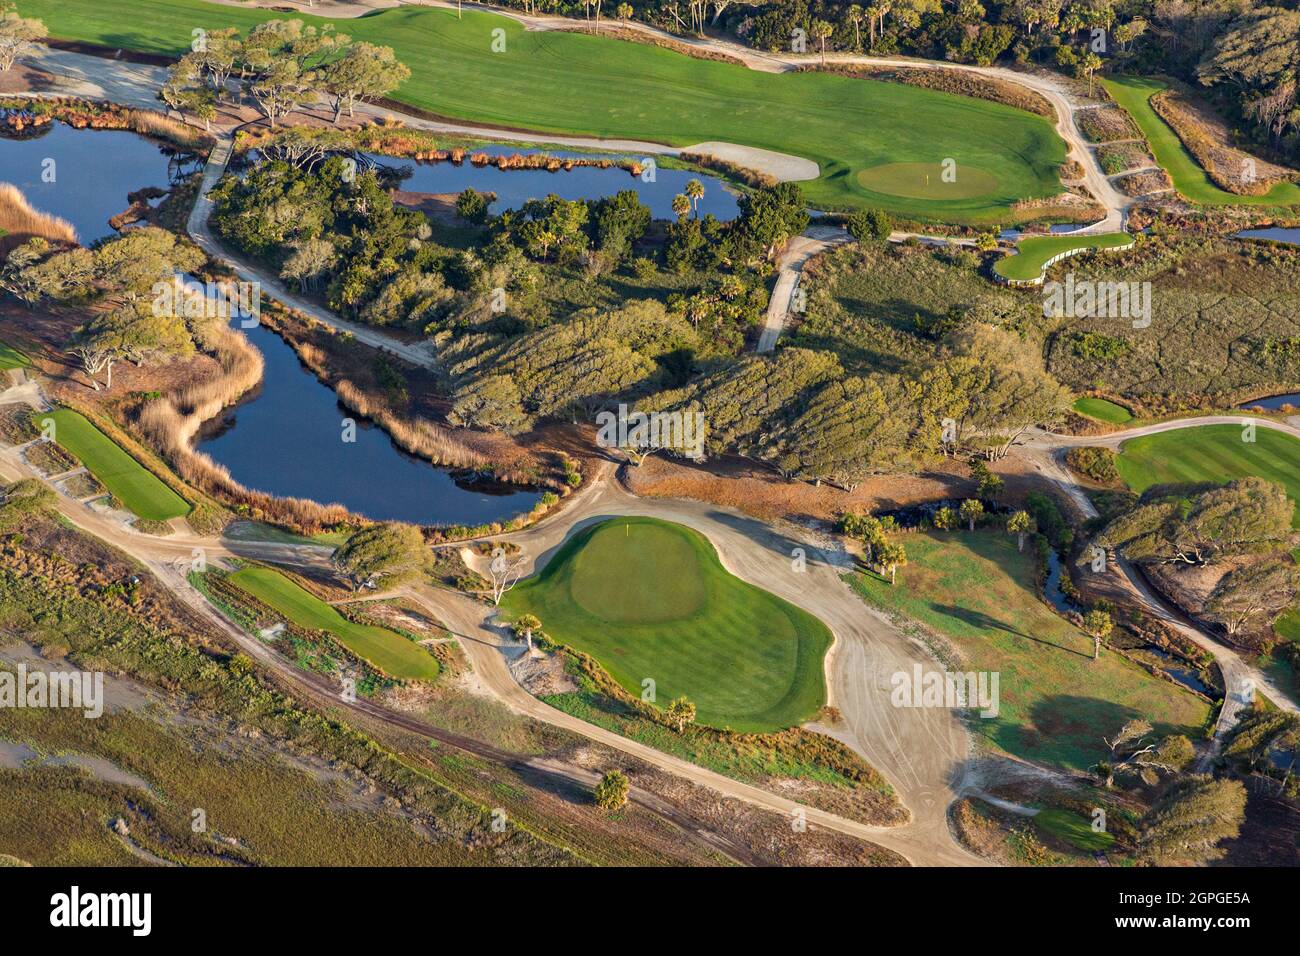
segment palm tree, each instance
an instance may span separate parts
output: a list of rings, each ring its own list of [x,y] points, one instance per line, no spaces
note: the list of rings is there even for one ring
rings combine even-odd
[[[855,50],[861,52],[860,23],[864,15],[863,7],[855,3],[850,5],[847,9],[846,18],[853,24],[855,36]]]
[[[1096,53],[1089,51],[1080,60],[1080,70],[1088,77],[1089,85],[1089,96],[1092,96],[1093,82],[1093,77],[1096,71],[1101,68],[1103,64],[1101,59]]]
[[[833,32],[833,25],[827,21],[819,19],[815,19],[811,26],[812,35],[820,41],[821,59],[822,63],[825,64],[825,46],[826,40]]]
[[[690,199],[696,218],[698,218],[698,206],[699,200],[703,198],[705,191],[704,187],[700,180],[696,178],[692,178],[685,186],[685,195]]]
[[[685,195],[679,194],[674,197],[672,204],[673,211],[678,217],[679,221],[683,221],[691,211],[691,200]]]
[[[616,13],[619,19],[625,21],[629,20],[633,16],[634,10],[632,6],[628,3],[619,3],[616,9]]]
[[[871,49],[875,47],[876,26],[877,18],[881,18],[883,23],[883,16],[880,4],[871,4],[865,10],[869,25],[869,40]]]

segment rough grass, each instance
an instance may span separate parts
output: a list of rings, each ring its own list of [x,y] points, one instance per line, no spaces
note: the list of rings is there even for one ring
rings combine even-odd
[[[1151,282],[1151,326],[1135,330],[1130,321],[1113,317],[1042,319],[1040,295],[1031,296],[1040,312],[1037,321],[1049,327],[1047,354],[1049,371],[1078,391],[1097,391],[1136,403],[1136,411],[1145,416],[1232,405],[1245,398],[1293,391],[1300,382],[1300,250],[1258,246],[1211,237],[1146,237],[1137,253],[1114,253],[1068,260],[1060,268],[1075,273],[1076,282]],[[1096,355],[1077,348],[1080,335],[1103,336],[1122,344],[1122,354]]]
[[[1284,206],[1300,204],[1300,187],[1294,183],[1279,183],[1265,194],[1258,196],[1238,195],[1218,188],[1184,146],[1173,129],[1157,114],[1149,101],[1152,96],[1167,88],[1167,84],[1152,77],[1120,76],[1102,80],[1113,98],[1133,119],[1142,130],[1158,163],[1169,173],[1178,192],[1191,202],[1209,205],[1251,205]]]
[[[1089,821],[1074,813],[1065,810],[1050,808],[1042,810],[1032,818],[1035,825],[1046,832],[1079,849],[1087,851],[1106,850],[1114,844],[1115,838],[1111,833],[1104,831],[1094,831]]]
[[[552,639],[593,655],[625,690],[640,698],[645,678],[654,681],[659,706],[683,694],[697,705],[699,723],[751,733],[778,730],[809,720],[826,702],[822,662],[832,638],[827,628],[810,615],[779,598],[732,576],[722,566],[706,538],[680,525],[644,518],[618,518],[588,528],[568,542],[537,576],[509,591],[502,603],[508,614],[535,613]]]
[[[1068,251],[1079,249],[1087,250],[1124,248],[1133,244],[1132,236],[1122,233],[1078,236],[1063,235],[1037,236],[1024,239],[1017,243],[1017,255],[1000,258],[994,265],[994,271],[1005,278],[1016,280],[1032,280],[1042,275],[1047,261],[1055,256]]]
[[[900,569],[896,586],[859,572],[849,575],[850,584],[871,604],[916,621],[949,642],[964,659],[960,669],[1000,673],[1000,706],[997,718],[972,718],[971,729],[991,746],[1019,757],[1085,771],[1109,753],[1100,738],[1114,733],[1126,720],[1139,717],[1149,720],[1159,733],[1197,734],[1208,716],[1209,704],[1171,683],[1156,679],[1117,654],[1104,649],[1099,660],[1092,661],[1092,639],[1058,615],[1040,598],[1035,583],[1037,556],[1032,547],[1018,553],[1014,537],[1001,532],[939,533],[907,535],[908,565]]]
[[[189,513],[190,505],[104,434],[82,415],[70,409],[58,409],[52,412],[33,412],[38,427],[45,418],[54,419],[54,439],[82,463],[123,505],[140,518],[150,521],[166,521]]]
[[[1073,405],[1073,410],[1078,413],[1092,418],[1112,424],[1121,425],[1130,422],[1134,417],[1130,410],[1106,399],[1091,397],[1084,397],[1076,400]]]
[[[522,25],[494,14],[403,6],[350,20],[333,21],[296,11],[293,16],[320,27],[331,23],[356,39],[391,46],[414,75],[394,96],[404,104],[442,115],[542,131],[657,141],[682,146],[716,139],[799,155],[818,163],[821,177],[804,185],[809,201],[825,207],[881,206],[899,214],[958,222],[1001,222],[1018,200],[1052,196],[1061,190],[1057,170],[1066,153],[1049,120],[1004,105],[903,85],[811,72],[769,74],[726,63],[691,58],[658,47],[575,32],[526,32]],[[191,0],[123,0],[110,6],[96,0],[27,0],[23,13],[43,19],[53,36],[174,56],[186,52],[195,26],[248,28],[277,14]],[[935,162],[946,156],[975,169],[996,170],[1000,186],[992,195],[952,200],[913,199],[872,192],[857,182],[857,171],[893,162]],[[504,31],[505,52],[492,52],[492,30]]]
[[[364,658],[384,673],[397,679],[432,680],[438,676],[439,668],[435,659],[417,644],[390,630],[351,622],[331,606],[317,598],[284,576],[269,568],[249,566],[230,576],[231,582],[301,627],[327,631],[352,651]]]
[[[1262,427],[1256,427],[1253,442],[1243,441],[1244,427],[1240,425],[1208,425],[1143,436],[1126,441],[1121,447],[1116,463],[1119,473],[1128,486],[1138,493],[1155,484],[1207,482],[1225,483],[1236,478],[1257,476],[1283,485],[1293,500],[1300,498],[1300,441],[1284,433]],[[1300,527],[1299,511],[1293,519],[1293,526]]]

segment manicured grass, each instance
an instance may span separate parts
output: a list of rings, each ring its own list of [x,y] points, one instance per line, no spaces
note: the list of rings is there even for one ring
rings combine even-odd
[[[124,506],[141,519],[152,521],[165,521],[188,514],[191,508],[188,503],[79,413],[70,409],[57,409],[52,412],[33,412],[33,423],[41,430],[44,419],[54,419],[54,438],[57,443],[77,458]]]
[[[1262,427],[1255,428],[1255,442],[1243,442],[1243,425],[1208,425],[1142,436],[1122,443],[1115,464],[1123,480],[1135,491],[1141,492],[1155,484],[1209,482],[1224,483],[1237,478],[1257,476],[1283,485],[1292,499],[1300,499],[1300,442],[1285,433]],[[1299,509],[1292,525],[1300,527]]]
[[[722,567],[711,544],[702,535],[680,525],[644,518],[617,518],[586,529],[569,541],[538,575],[508,592],[502,603],[509,616],[534,613],[550,637],[594,656],[623,687],[639,698],[645,678],[653,679],[660,707],[682,694],[696,704],[698,723],[748,732],[776,731],[811,719],[825,702],[823,659],[832,635],[820,621],[782,599],[733,577]]]
[[[230,582],[285,616],[289,620],[300,627],[327,631],[352,651],[367,660],[384,673],[396,679],[430,680],[438,676],[439,670],[438,662],[422,648],[391,630],[350,622],[330,605],[311,594],[277,571],[265,567],[249,566],[230,576]]]
[[[1089,821],[1074,813],[1058,809],[1043,809],[1032,818],[1036,826],[1077,848],[1085,851],[1106,850],[1115,843],[1113,835],[1104,831],[1099,832],[1093,830]]]
[[[14,369],[28,366],[31,362],[23,352],[8,344],[0,341],[0,370]]]
[[[1102,398],[1085,397],[1075,401],[1072,407],[1075,412],[1105,422],[1118,425],[1130,422],[1133,418],[1132,413],[1126,408]]]
[[[1132,237],[1126,233],[1115,233],[1079,236],[1061,235],[1037,236],[1024,239],[1017,243],[1017,254],[998,259],[994,265],[995,272],[1007,279],[1020,280],[1032,280],[1042,275],[1047,262],[1058,254],[1076,249],[1106,249],[1127,247],[1133,243]]]
[[[1057,171],[1066,147],[1047,119],[1000,104],[908,86],[815,72],[763,73],[732,64],[688,57],[659,47],[576,32],[526,32],[518,23],[494,14],[465,10],[461,20],[450,10],[403,6],[354,19],[330,20],[297,12],[292,16],[319,26],[330,24],[355,39],[391,46],[414,75],[394,96],[401,102],[445,116],[540,131],[647,140],[682,146],[710,140],[727,141],[794,154],[818,162],[821,176],[803,185],[809,202],[827,208],[879,206],[898,214],[956,222],[1006,222],[1015,200],[1051,196],[1061,190]],[[194,28],[247,27],[284,14],[187,0],[24,0],[23,15],[41,17],[52,36],[169,55],[188,52]],[[932,166],[936,179],[946,158],[955,159],[958,171],[956,195],[899,193],[892,180],[870,186],[860,183],[858,173],[895,163]],[[966,196],[962,168],[989,188]],[[503,31],[505,52],[493,53],[493,30]]]
[[[1113,734],[1126,720],[1140,716],[1150,721],[1158,734],[1181,733],[1195,737],[1207,718],[1210,704],[1172,684],[1158,680],[1117,654],[1103,650],[1100,660],[1092,661],[1092,639],[1057,615],[1039,596],[1034,583],[1037,557],[1030,546],[1018,553],[1014,537],[997,531],[916,533],[905,537],[909,563],[900,569],[896,586],[865,573],[851,573],[847,579],[869,603],[919,622],[954,645],[964,659],[961,670],[998,672],[1000,676],[999,714],[993,718],[972,717],[971,729],[994,747],[1020,757],[1085,771],[1108,754],[1101,736]]]
[[[1176,132],[1155,112],[1149,101],[1153,95],[1167,88],[1167,84],[1155,78],[1134,76],[1119,76],[1102,80],[1115,101],[1132,116],[1146,138],[1159,165],[1169,173],[1178,192],[1185,198],[1196,203],[1215,205],[1265,205],[1280,206],[1300,204],[1300,185],[1293,183],[1277,183],[1267,194],[1259,196],[1238,195],[1218,188],[1183,145]]]

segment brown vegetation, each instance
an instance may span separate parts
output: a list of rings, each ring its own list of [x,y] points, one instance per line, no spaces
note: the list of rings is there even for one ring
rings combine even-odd
[[[18,96],[0,99],[0,110],[4,111],[4,124],[13,132],[20,133],[26,128],[60,120],[77,129],[129,130],[151,138],[169,143],[188,151],[204,153],[216,142],[212,136],[158,111],[130,108],[110,103],[95,102],[75,97],[47,98],[36,99]]]
[[[1128,174],[1115,180],[1113,185],[1126,195],[1136,197],[1173,189],[1173,183],[1167,172],[1162,169],[1150,169]]]
[[[1091,142],[1100,143],[1141,138],[1137,128],[1127,114],[1118,108],[1109,106],[1083,110],[1077,113],[1077,123],[1081,133]]]
[[[1150,100],[1153,109],[1172,129],[1215,184],[1226,191],[1242,195],[1265,195],[1278,182],[1296,180],[1300,172],[1270,163],[1228,145],[1229,127],[1207,107],[1194,101],[1183,91],[1172,88],[1157,93]]]
[[[1053,107],[1042,95],[1017,84],[984,76],[969,70],[955,69],[905,68],[842,63],[804,65],[803,70],[828,72],[855,77],[903,84],[996,102],[1049,118],[1056,116]]]
[[[0,242],[0,257],[7,256],[11,250],[33,238],[42,237],[56,244],[76,245],[76,229],[66,220],[40,211],[32,207],[21,190],[9,183],[0,183],[0,228],[3,232]]]

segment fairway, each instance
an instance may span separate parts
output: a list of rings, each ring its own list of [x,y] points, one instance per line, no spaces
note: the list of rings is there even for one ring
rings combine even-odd
[[[1076,236],[1067,235],[1035,236],[1020,240],[1016,245],[1017,254],[998,259],[994,265],[994,271],[1005,278],[1015,280],[1033,280],[1042,276],[1049,260],[1062,253],[1074,250],[1087,250],[1121,248],[1132,245],[1133,239],[1129,234],[1121,232],[1105,234]]]
[[[986,171],[970,167],[955,171],[952,181],[945,181],[943,165],[932,163],[891,163],[858,172],[858,182],[866,189],[887,195],[936,201],[980,197],[995,193],[999,186],[998,178]]]
[[[269,568],[249,566],[231,575],[229,581],[283,615],[294,624],[307,629],[327,631],[349,649],[389,676],[397,679],[430,680],[438,676],[439,668],[437,661],[420,646],[391,630],[352,622],[343,617],[336,609],[311,594],[281,574]]]
[[[355,39],[391,46],[413,74],[393,98],[443,116],[537,131],[644,140],[679,146],[718,140],[794,154],[819,163],[821,178],[802,184],[809,202],[823,208],[883,207],[896,214],[955,222],[1003,222],[1017,200],[1053,196],[1062,190],[1057,173],[1066,148],[1048,119],[996,103],[908,86],[810,71],[779,74],[753,71],[739,65],[690,57],[658,47],[576,32],[526,31],[516,22],[494,14],[465,10],[461,21],[452,10],[404,6],[349,20],[331,20],[295,12],[292,17],[320,26],[331,24]],[[43,18],[52,36],[175,56],[187,51],[195,28],[247,27],[284,14],[187,0],[24,0],[22,14]],[[997,170],[987,190],[972,196],[916,195],[862,185],[857,173],[892,164],[918,164],[937,168],[948,157],[972,173]],[[494,29],[503,33],[505,52],[492,52]]]
[[[166,521],[190,513],[190,505],[182,498],[79,413],[70,409],[58,409],[52,412],[32,412],[32,420],[39,430],[46,419],[54,419],[54,440],[74,456],[129,510],[139,518],[151,521]]]
[[[1253,442],[1243,441],[1243,425],[1202,425],[1134,438],[1122,443],[1116,462],[1117,469],[1128,486],[1138,493],[1155,484],[1205,482],[1224,483],[1237,478],[1257,476],[1283,485],[1293,500],[1300,499],[1300,441],[1282,432],[1262,427],[1256,428]],[[1293,518],[1293,526],[1300,527],[1300,514]]]
[[[823,659],[832,639],[829,630],[812,616],[780,598],[731,576],[721,565],[711,544],[701,535],[681,525],[644,518],[615,518],[583,530],[561,548],[540,574],[507,593],[501,605],[510,616],[535,613],[549,637],[595,657],[628,692],[640,698],[646,678],[653,680],[659,707],[682,694],[696,704],[699,724],[748,732],[774,731],[810,720],[825,703]]]
[[[900,569],[896,586],[864,573],[849,574],[850,583],[871,604],[919,622],[952,643],[964,659],[960,669],[1000,673],[999,714],[993,718],[972,718],[968,725],[991,746],[1017,756],[1085,771],[1109,753],[1101,738],[1112,735],[1127,720],[1139,716],[1151,721],[1158,734],[1181,733],[1196,738],[1211,705],[1171,683],[1156,679],[1125,658],[1104,650],[1099,660],[1092,661],[1092,639],[1055,613],[1039,596],[1035,582],[1037,557],[1032,546],[1019,553],[1014,536],[997,531],[919,533],[906,536],[909,563]]]
[[[1132,421],[1133,416],[1129,409],[1108,400],[1094,397],[1084,397],[1076,400],[1072,407],[1075,412],[1111,424],[1121,425]]]
[[[1211,205],[1263,205],[1282,206],[1300,204],[1300,185],[1288,182],[1278,183],[1264,196],[1239,195],[1221,189],[1214,184],[1205,171],[1183,145],[1177,134],[1155,111],[1149,101],[1152,96],[1167,88],[1167,84],[1150,77],[1120,76],[1102,81],[1113,98],[1135,121],[1148,141],[1157,163],[1169,173],[1178,192],[1185,198],[1195,203]]]

